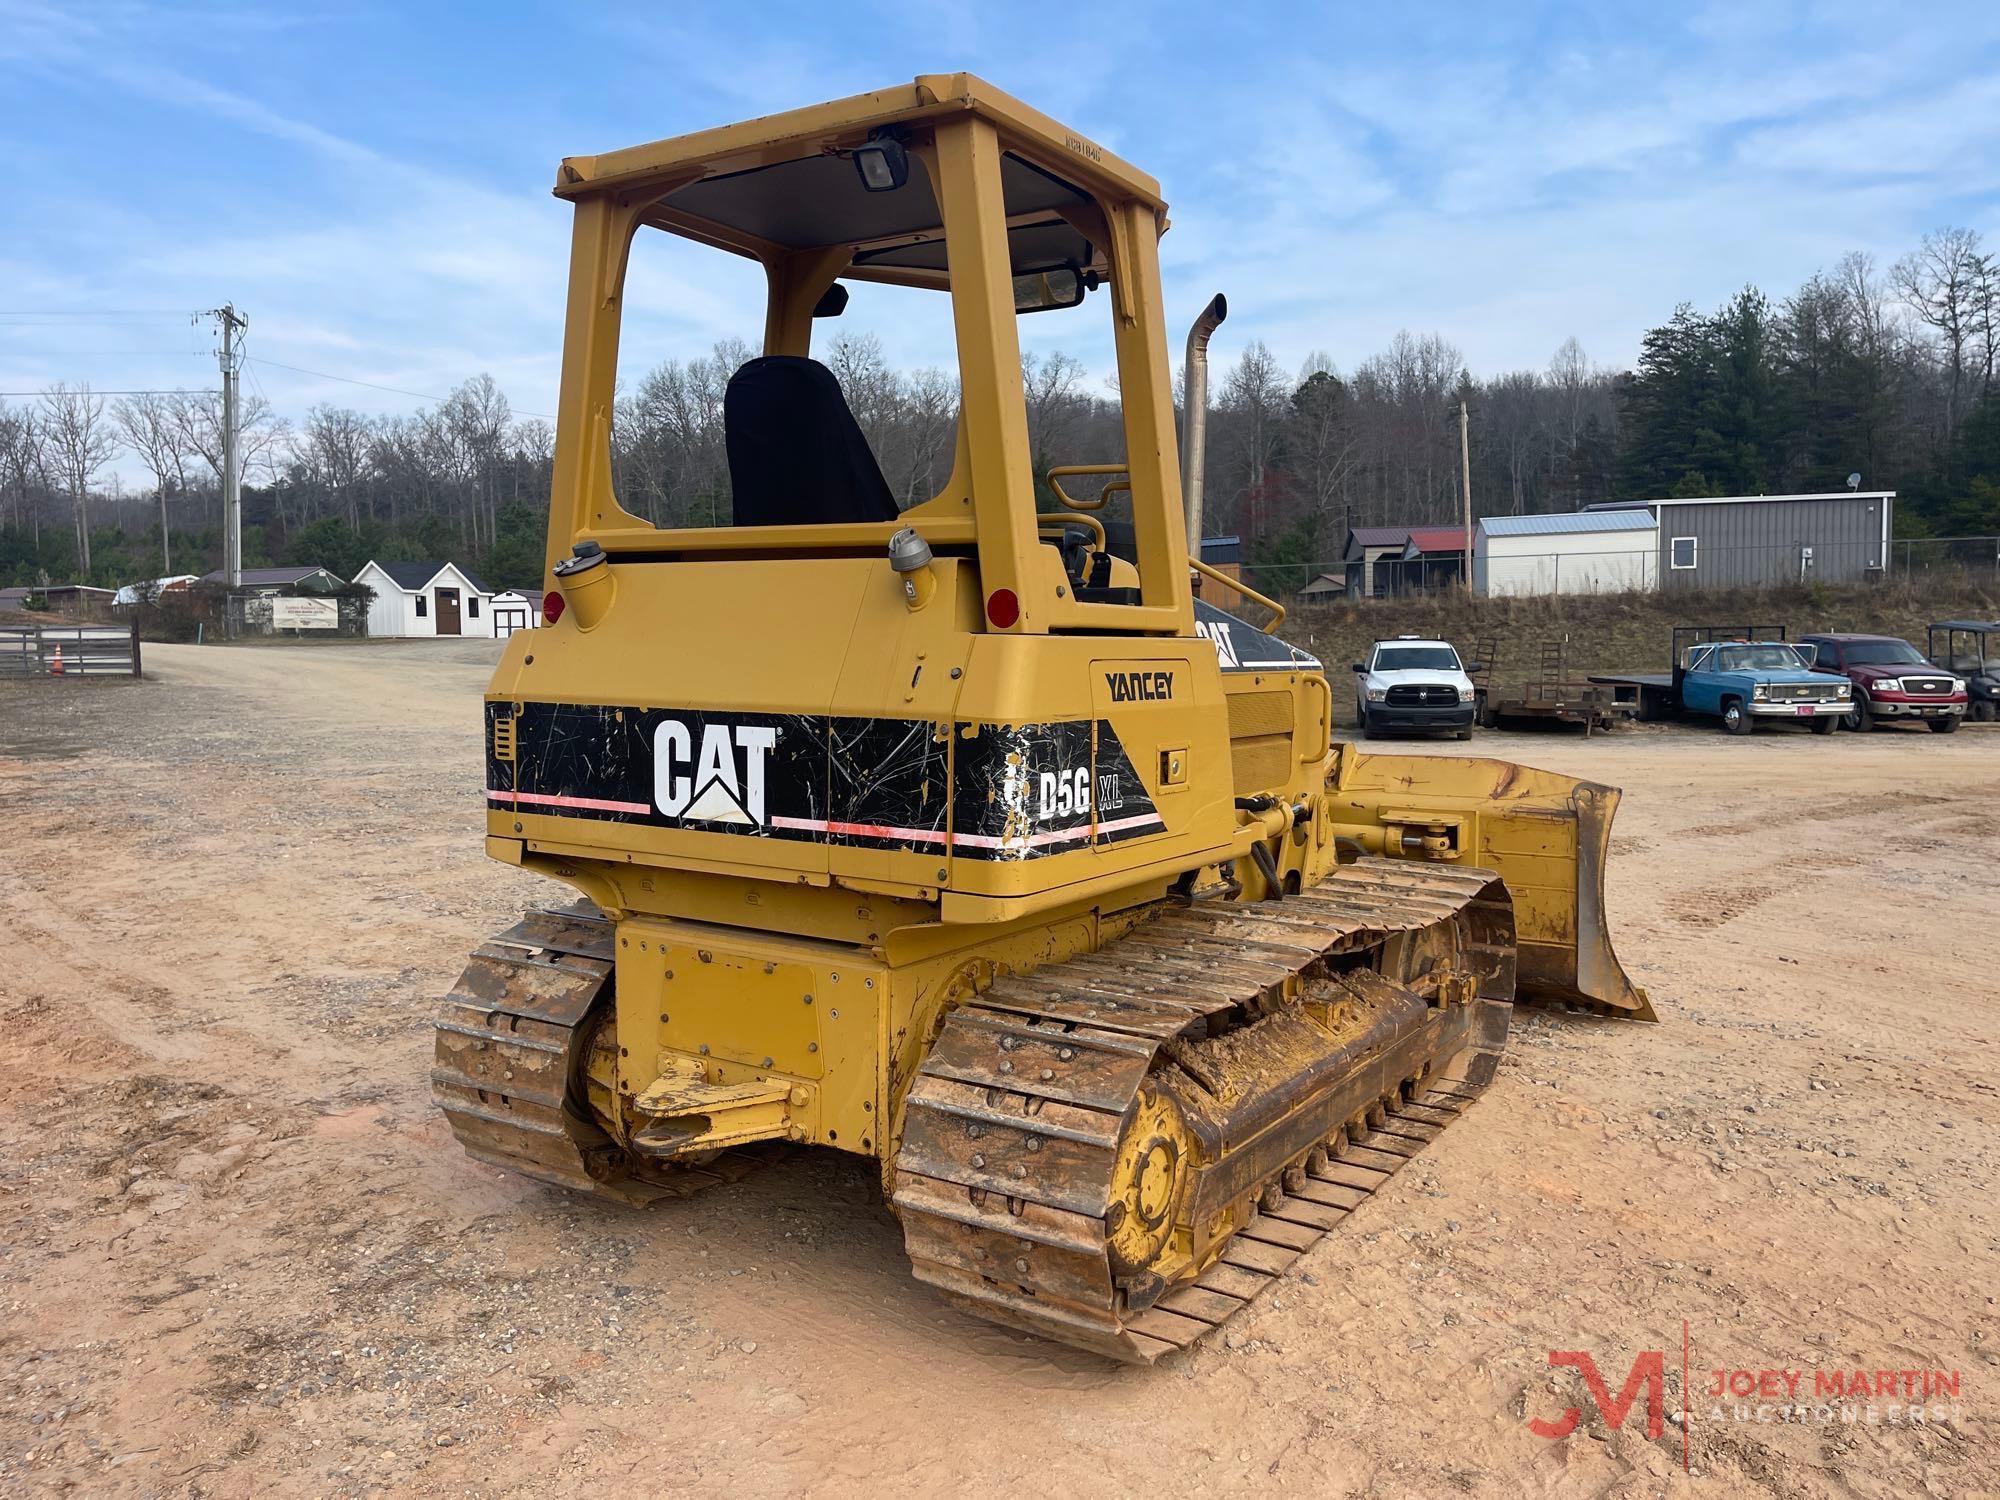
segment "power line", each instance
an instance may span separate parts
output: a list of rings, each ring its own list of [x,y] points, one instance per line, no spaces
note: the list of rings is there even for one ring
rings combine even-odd
[[[250,362],[317,378],[326,379],[439,404],[447,402],[451,399],[330,373],[303,368],[260,357],[246,356]],[[549,420],[556,420],[552,415],[517,409],[515,414]]]
[[[95,358],[147,358],[164,359],[212,357],[208,351],[202,350],[144,348],[122,349],[107,349],[90,348],[77,351]]]
[[[404,396],[434,404],[445,404],[449,398],[291,365],[261,357],[244,355],[245,361],[316,378],[325,379]],[[103,390],[92,388],[89,394],[112,396],[165,395],[187,394],[186,390]],[[0,398],[37,398],[45,394],[46,390],[0,391]],[[510,407],[515,415],[555,421],[554,415]]]
[[[114,390],[83,386],[69,387],[69,394],[76,395],[106,396],[185,395],[203,393],[189,391],[185,388],[137,390]],[[37,398],[53,393],[53,386],[36,390],[20,391],[0,391],[0,398]]]
[[[38,318],[72,320],[107,320],[199,317],[199,313],[192,313],[186,309],[164,310],[105,310],[95,311],[38,309],[0,310],[0,318]]]
[[[259,357],[247,357],[251,362],[317,378],[327,379],[385,392],[397,394],[435,403],[442,403],[450,399],[335,374],[307,369]]]

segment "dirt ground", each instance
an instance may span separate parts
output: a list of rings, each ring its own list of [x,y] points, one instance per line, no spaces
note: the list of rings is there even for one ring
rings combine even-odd
[[[1619,950],[1662,1014],[1658,1027],[1524,1012],[1497,1084],[1466,1118],[1307,1257],[1229,1336],[1139,1371],[1021,1338],[949,1310],[910,1278],[870,1165],[807,1151],[735,1186],[646,1212],[614,1211],[474,1165],[428,1102],[429,1013],[475,940],[557,889],[482,857],[477,707],[493,646],[416,643],[287,650],[148,646],[149,681],[0,686],[0,1488],[13,1493],[170,1495],[1007,1493],[1141,1495],[1258,1490],[1334,1496],[1979,1495],[2000,1492],[1996,1039],[1991,983],[2000,924],[2000,729],[1833,736],[1647,728],[1596,739],[1488,734],[1484,751],[1624,786],[1608,899]],[[1617,1431],[1551,1351],[1589,1351],[1614,1397],[1643,1353],[1659,1350],[1670,1421],[1650,1440],[1644,1396]],[[1815,1378],[1861,1370],[1957,1372],[1914,1424],[1904,1396],[1814,1400]],[[1710,1399],[1716,1371],[1800,1373],[1797,1398]],[[1574,1405],[1584,1416],[1560,1441],[1530,1430]],[[1685,1330],[1693,1421],[1680,1423]]]

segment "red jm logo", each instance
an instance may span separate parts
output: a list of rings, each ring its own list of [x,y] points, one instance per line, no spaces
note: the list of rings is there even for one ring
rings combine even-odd
[[[1664,1427],[1664,1354],[1660,1351],[1644,1351],[1636,1358],[1620,1395],[1614,1400],[1590,1353],[1582,1351],[1549,1351],[1548,1362],[1553,1367],[1570,1367],[1580,1370],[1592,1398],[1609,1429],[1621,1429],[1643,1385],[1647,1393],[1647,1436],[1658,1440]],[[1537,1435],[1553,1440],[1564,1438],[1574,1430],[1582,1414],[1576,1407],[1567,1408],[1558,1420],[1532,1419],[1529,1426]]]

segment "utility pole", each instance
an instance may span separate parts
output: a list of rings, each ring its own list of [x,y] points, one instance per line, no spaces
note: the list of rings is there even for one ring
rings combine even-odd
[[[247,318],[238,314],[231,303],[210,311],[217,321],[221,336],[218,358],[222,377],[222,440],[224,463],[221,479],[224,520],[224,570],[228,589],[241,588],[241,448],[238,415],[238,377],[243,355],[236,338],[247,326]]]
[[[1470,488],[1469,449],[1469,421],[1467,404],[1462,398],[1460,405],[1461,450],[1464,530],[1462,561],[1464,588],[1470,593],[1473,586],[1472,557],[1472,512]]]

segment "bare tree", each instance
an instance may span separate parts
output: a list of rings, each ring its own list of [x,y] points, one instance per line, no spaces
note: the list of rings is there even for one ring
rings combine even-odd
[[[1317,352],[1309,358],[1292,398],[1293,452],[1306,510],[1305,521],[1313,564],[1330,560],[1345,528],[1349,511],[1347,490],[1354,467],[1355,449],[1350,394],[1326,355]]]
[[[1580,342],[1572,335],[1560,346],[1551,360],[1548,372],[1549,387],[1556,399],[1556,422],[1554,430],[1565,456],[1575,448],[1584,423],[1586,397],[1592,380],[1589,360]]]
[[[1252,534],[1260,532],[1273,469],[1280,452],[1291,391],[1273,354],[1261,340],[1253,340],[1243,351],[1224,382],[1218,403],[1220,436],[1224,437],[1236,470],[1235,482],[1227,491],[1239,509],[1238,526],[1246,525]]]
[[[1949,382],[1944,409],[1944,440],[1947,450],[1966,405],[1968,358],[1985,354],[1987,383],[1991,373],[1990,324],[1993,268],[1981,250],[1976,231],[1948,227],[1926,235],[1918,249],[1898,260],[1890,273],[1893,285],[1918,318],[1937,332],[1942,342]],[[1982,351],[1982,304],[1989,313],[1984,337],[1987,347]]]
[[[943,487],[951,464],[960,407],[959,383],[952,375],[935,368],[924,368],[908,378],[904,391],[905,422],[907,430],[902,467],[895,481],[900,504],[905,507],[929,499]]]
[[[440,409],[467,501],[464,514],[470,525],[470,544],[474,549],[492,545],[497,535],[496,475],[503,456],[503,444],[512,419],[510,403],[489,374],[482,373],[458,386]]]
[[[114,407],[115,418],[128,446],[146,466],[155,483],[160,519],[162,576],[171,574],[169,499],[185,470],[184,439],[170,398],[152,392],[122,399]]]
[[[1084,368],[1080,361],[1058,350],[1042,356],[1023,350],[1021,362],[1032,467],[1038,478],[1071,456],[1063,451],[1078,423],[1089,409],[1090,399],[1081,386]],[[1106,454],[1105,461],[1114,461],[1120,455]]]
[[[216,518],[221,519],[221,478],[224,467],[222,401],[220,391],[180,392],[170,399],[172,417],[184,452],[199,456],[215,480]],[[289,424],[278,416],[262,396],[238,396],[239,471],[247,474],[253,462],[284,441],[289,432]]]
[[[18,527],[25,517],[39,547],[39,509],[30,503],[33,487],[42,480],[44,465],[42,433],[33,408],[27,405],[15,410],[0,401],[0,487],[0,495],[7,497],[14,524]]]
[[[309,409],[299,448],[309,472],[321,488],[330,507],[345,518],[350,527],[359,528],[361,487],[369,456],[373,431],[370,422],[356,411],[322,404]]]
[[[87,494],[96,476],[119,450],[112,423],[106,420],[104,398],[93,395],[87,385],[73,390],[61,381],[41,396],[48,448],[58,475],[70,494],[74,510],[81,574],[87,578],[91,568]]]

